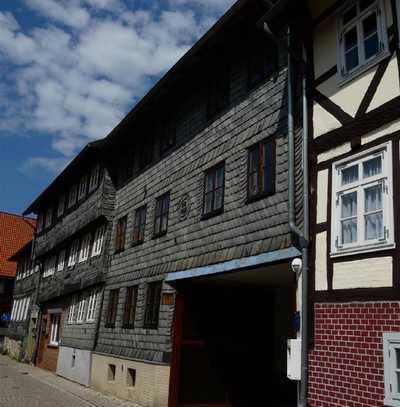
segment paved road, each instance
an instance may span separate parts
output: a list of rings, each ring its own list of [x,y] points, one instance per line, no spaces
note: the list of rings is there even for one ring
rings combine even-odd
[[[102,394],[69,381],[61,378],[49,372],[27,365],[15,362],[6,356],[0,356],[0,407],[138,407],[132,403],[116,399]]]

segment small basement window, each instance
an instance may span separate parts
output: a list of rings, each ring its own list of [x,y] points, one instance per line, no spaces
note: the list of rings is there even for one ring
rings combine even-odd
[[[131,387],[135,386],[136,380],[136,369],[130,368],[128,368],[127,371],[127,386]]]
[[[389,406],[396,407],[400,406],[400,333],[396,332],[397,333],[384,333],[383,336],[384,364],[384,378],[385,394],[384,405]]]
[[[109,364],[108,367],[108,381],[115,381],[116,371],[116,365],[112,364]]]

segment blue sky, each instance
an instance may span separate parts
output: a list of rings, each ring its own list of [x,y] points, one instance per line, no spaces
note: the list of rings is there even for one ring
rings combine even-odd
[[[227,10],[235,0],[1,0],[0,5],[0,210],[21,213],[87,142],[104,137],[122,118],[165,71]]]

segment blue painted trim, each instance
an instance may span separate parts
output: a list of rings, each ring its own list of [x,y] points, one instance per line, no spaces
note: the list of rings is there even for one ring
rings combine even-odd
[[[165,281],[170,282],[179,280],[199,277],[222,273],[240,269],[258,266],[278,261],[290,259],[301,255],[300,251],[294,247],[289,247],[289,248],[261,254],[260,255],[247,257],[207,266],[171,273],[168,274]]]

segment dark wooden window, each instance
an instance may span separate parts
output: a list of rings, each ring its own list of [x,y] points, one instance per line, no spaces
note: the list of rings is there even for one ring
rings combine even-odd
[[[274,193],[275,187],[275,139],[269,139],[258,143],[250,148],[248,152],[248,199],[250,200],[269,195]]]
[[[163,124],[160,134],[161,132],[160,141],[160,156],[162,156],[175,146],[176,142],[176,129],[175,125],[172,121],[168,121]]]
[[[146,213],[147,209],[146,205],[136,209],[135,214],[134,226],[133,231],[133,240],[132,244],[138,244],[143,242],[144,241],[144,237],[146,220]]]
[[[251,88],[257,85],[273,74],[276,70],[278,65],[278,47],[272,42],[265,41],[265,36],[262,37],[258,35],[253,37],[249,44],[252,44],[249,49],[248,66],[248,83],[250,88]]]
[[[217,165],[206,171],[205,175],[204,192],[203,217],[207,217],[222,212],[223,208],[224,196],[224,189],[225,167],[224,163],[222,163]]]
[[[119,289],[114,289],[109,291],[109,299],[107,312],[106,317],[106,321],[105,326],[108,327],[114,327],[115,325],[116,318],[118,305],[119,293]]]
[[[133,328],[135,319],[136,309],[137,298],[138,288],[137,286],[132,286],[127,288],[125,301],[123,321],[123,328]]]
[[[156,201],[155,213],[154,228],[154,236],[159,236],[167,233],[168,221],[169,208],[170,198],[170,194],[169,192],[159,197]]]
[[[217,114],[223,110],[229,105],[230,99],[230,70],[229,66],[227,62],[219,60],[217,63],[217,67],[211,72],[210,77],[208,101],[207,111],[207,115],[209,119],[213,118]]]
[[[117,253],[123,251],[125,248],[125,240],[127,221],[127,216],[123,216],[122,218],[118,219],[117,224],[116,231],[115,248],[115,252]]]
[[[123,185],[134,176],[134,161],[133,154],[123,155],[122,153],[119,160],[120,162],[118,169],[118,181],[117,179],[118,186],[122,186]]]
[[[149,165],[150,165],[153,159],[154,147],[154,138],[151,136],[147,136],[146,140],[144,141],[140,149],[139,162],[139,170],[143,170],[145,168]]]
[[[162,281],[158,281],[147,284],[146,301],[144,320],[144,328],[156,329],[158,326],[160,305],[162,286]]]

